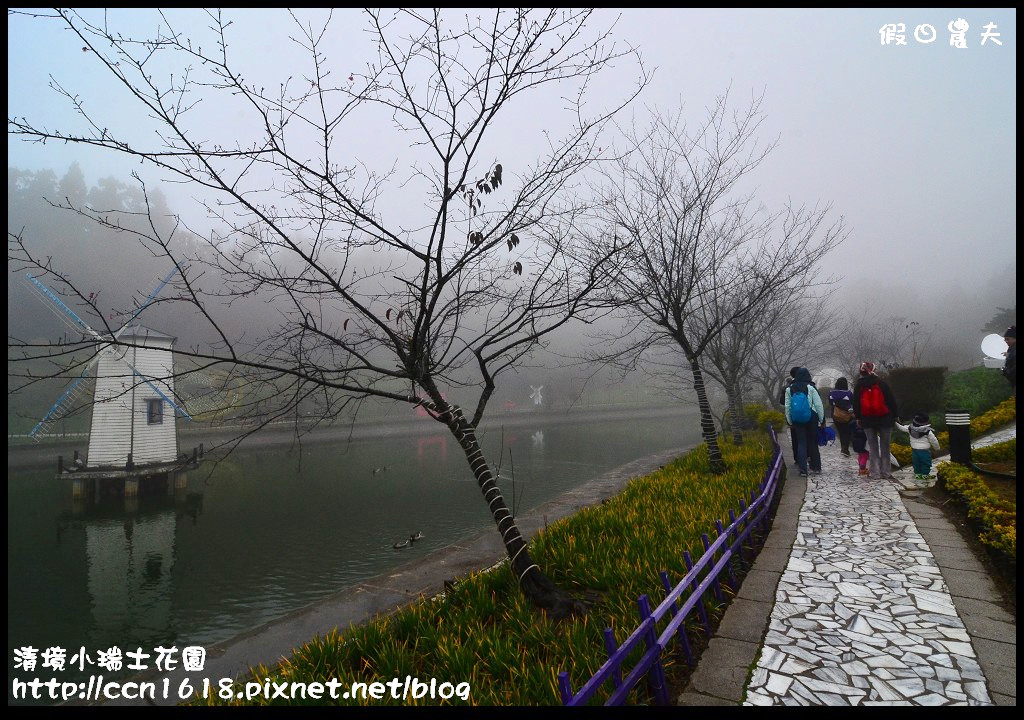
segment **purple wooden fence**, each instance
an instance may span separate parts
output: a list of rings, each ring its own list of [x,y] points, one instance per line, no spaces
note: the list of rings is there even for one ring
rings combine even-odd
[[[770,434],[773,447],[773,459],[759,485],[759,492],[752,491],[749,506],[741,498],[738,517],[733,510],[729,511],[730,525],[724,528],[721,520],[716,520],[717,537],[712,543],[706,534],[702,535],[703,553],[695,564],[686,550],[683,554],[688,573],[672,588],[667,572],[659,573],[667,597],[652,611],[647,595],[638,597],[640,624],[621,645],[617,645],[612,628],[604,630],[605,647],[610,657],[577,693],[573,693],[567,671],[559,672],[559,688],[563,704],[569,706],[585,705],[606,681],[612,680],[614,690],[604,705],[621,705],[644,676],[656,704],[667,705],[669,701],[661,658],[664,651],[674,643],[688,664],[693,665],[695,661],[683,624],[695,609],[706,637],[710,640],[712,629],[703,598],[710,590],[720,602],[723,597],[720,582],[726,582],[733,590],[736,586],[731,561],[735,555],[745,560],[743,544],[756,526],[763,531],[781,472],[783,460],[775,432],[771,429]],[[622,676],[624,660],[643,643],[644,652],[626,676]],[[669,621],[658,635],[658,624],[667,617]]]

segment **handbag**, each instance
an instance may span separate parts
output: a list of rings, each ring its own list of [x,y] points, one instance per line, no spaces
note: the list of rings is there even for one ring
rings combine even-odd
[[[833,407],[833,414],[832,416],[834,421],[843,424],[849,423],[853,419],[853,414],[851,410],[846,410],[837,406]]]
[[[817,444],[822,447],[827,446],[830,442],[834,443],[836,436],[835,430],[832,428],[827,428],[819,426],[817,428]]]

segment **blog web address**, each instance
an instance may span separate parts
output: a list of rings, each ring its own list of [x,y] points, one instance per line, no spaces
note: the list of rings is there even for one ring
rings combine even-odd
[[[34,700],[102,702],[116,700],[168,700],[185,701],[215,697],[223,701],[242,700],[383,700],[387,699],[407,701],[426,700],[470,700],[470,683],[441,681],[434,678],[425,680],[415,677],[393,678],[386,682],[343,682],[334,678],[321,682],[276,682],[270,679],[240,683],[231,678],[190,680],[173,683],[167,678],[156,681],[110,681],[98,674],[80,682],[60,681],[54,678],[13,679],[12,694],[16,700]]]

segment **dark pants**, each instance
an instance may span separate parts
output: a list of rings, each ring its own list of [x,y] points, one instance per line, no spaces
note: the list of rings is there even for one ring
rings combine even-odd
[[[844,454],[849,454],[852,431],[851,422],[843,423],[833,421],[833,427],[836,431],[840,439],[841,451]]]
[[[821,472],[821,461],[819,449],[817,442],[817,423],[813,421],[805,423],[796,423],[792,427],[795,432],[797,442],[796,457],[800,472],[806,474],[808,470],[808,460],[810,465],[810,469],[815,472]]]
[[[797,441],[797,432],[795,426],[791,425],[790,428],[791,443],[792,443],[793,458],[796,459],[797,457],[797,450],[798,446]]]

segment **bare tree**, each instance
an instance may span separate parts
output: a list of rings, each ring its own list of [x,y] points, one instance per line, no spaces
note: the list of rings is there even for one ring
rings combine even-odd
[[[570,320],[590,318],[607,262],[622,250],[616,245],[599,254],[576,251],[575,240],[586,230],[587,204],[576,192],[575,178],[601,157],[601,134],[615,114],[647,84],[638,53],[614,47],[609,30],[593,33],[591,10],[503,10],[451,19],[439,10],[364,11],[376,55],[363,72],[339,72],[325,50],[335,42],[330,14],[318,27],[293,15],[293,41],[305,54],[307,64],[274,88],[272,78],[252,78],[235,62],[231,23],[220,13],[205,11],[213,36],[202,42],[177,31],[161,12],[161,31],[149,38],[124,38],[107,23],[67,9],[46,16],[64,23],[100,68],[143,107],[154,124],[148,136],[93,115],[93,106],[53,81],[87,124],[81,132],[51,129],[24,118],[8,118],[9,134],[40,142],[59,141],[98,147],[156,165],[176,180],[209,192],[206,209],[221,227],[208,235],[204,255],[180,253],[171,233],[142,228],[135,235],[180,272],[175,302],[190,304],[218,341],[184,353],[203,365],[225,364],[266,388],[250,406],[254,429],[312,405],[323,420],[371,397],[419,406],[448,428],[462,447],[525,594],[555,617],[584,608],[551,582],[532,559],[476,437],[497,378]],[[570,127],[560,139],[544,127],[546,148],[531,166],[519,155],[522,138],[500,144],[515,111],[539,113],[538,101],[567,110]],[[587,89],[622,59],[637,61],[636,84],[611,108],[590,109]],[[277,325],[266,338],[250,340],[223,330],[229,305],[265,302]],[[69,293],[76,293],[72,278],[36,256],[20,235],[9,239],[9,257],[44,271]],[[412,155],[379,170],[363,163],[359,153],[389,146]],[[55,348],[20,345],[29,358],[55,354]],[[213,125],[203,103],[232,110]],[[455,395],[469,397],[469,413],[452,400]],[[259,131],[251,140],[239,135],[244,129]],[[166,81],[152,68],[170,69]]]
[[[844,315],[832,300],[832,293],[827,293],[796,295],[776,298],[774,302],[764,308],[751,358],[752,375],[755,383],[762,391],[762,397],[774,407],[793,366],[813,368],[834,361],[838,348],[845,346],[849,331],[843,321]]]
[[[726,393],[728,414],[734,443],[742,444],[742,417],[744,401],[744,389],[750,369],[750,359],[758,338],[758,327],[766,313],[758,312],[746,315],[729,324],[709,342],[705,354],[707,362],[704,368],[706,373],[721,386]]]
[[[816,283],[812,273],[819,260],[844,237],[843,220],[825,226],[829,209],[788,208],[773,215],[751,209],[752,197],[738,194],[738,182],[758,166],[775,145],[760,146],[757,133],[763,118],[758,97],[742,112],[729,111],[727,94],[720,96],[696,130],[689,133],[682,119],[682,109],[674,116],[656,115],[648,131],[630,133],[632,152],[617,165],[601,188],[606,229],[600,247],[615,248],[628,241],[614,276],[616,297],[631,320],[629,338],[623,338],[617,357],[638,358],[656,348],[672,348],[689,371],[700,411],[702,434],[714,472],[725,471],[700,358],[724,329],[745,321],[766,302]]]
[[[879,369],[889,370],[901,367],[920,367],[922,357],[928,350],[935,332],[935,327],[928,328],[918,321],[899,316],[883,316],[880,310],[872,308],[866,300],[859,308],[854,308],[847,312],[843,322],[848,331],[835,351],[846,369],[855,375],[861,361],[868,360],[875,362]]]

